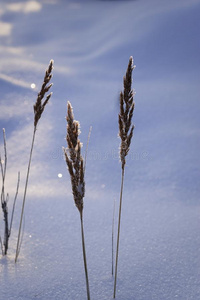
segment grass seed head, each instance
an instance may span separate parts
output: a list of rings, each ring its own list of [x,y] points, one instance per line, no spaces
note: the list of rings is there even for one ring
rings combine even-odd
[[[67,123],[67,134],[66,139],[68,147],[64,150],[65,158],[68,168],[71,179],[72,189],[75,205],[76,205],[80,213],[82,213],[83,207],[83,198],[85,194],[84,168],[84,163],[83,158],[81,154],[81,143],[78,137],[79,137],[80,131],[80,125],[78,121],[74,120],[73,110],[70,102],[68,102],[67,111],[67,118],[66,116]]]
[[[132,120],[134,108],[134,92],[132,88],[132,72],[135,67],[133,64],[133,59],[134,58],[130,57],[127,69],[126,74],[123,79],[123,81],[124,87],[123,92],[120,93],[120,112],[118,117],[119,131],[119,137],[121,138],[120,153],[120,159],[122,164],[122,168],[124,168],[126,162],[125,158],[129,152],[131,141],[133,134],[134,125],[132,125]]]
[[[49,64],[48,68],[45,73],[44,80],[42,86],[35,103],[33,109],[34,107],[34,127],[36,128],[37,125],[39,120],[40,119],[45,107],[49,100],[52,94],[53,93],[49,93],[46,97],[46,98],[42,103],[43,98],[44,98],[46,93],[48,93],[50,89],[53,84],[51,83],[50,85],[49,83],[52,77],[53,65],[53,60],[51,60]]]

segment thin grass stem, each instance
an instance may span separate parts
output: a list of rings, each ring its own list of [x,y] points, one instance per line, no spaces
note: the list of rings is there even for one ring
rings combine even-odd
[[[0,243],[1,247],[2,255],[4,255],[3,246],[2,240],[0,235]]]
[[[87,299],[90,300],[90,296],[89,283],[88,274],[87,265],[86,252],[85,248],[84,233],[83,220],[83,216],[82,212],[80,212],[81,228],[82,243],[83,257],[84,263],[85,275],[86,283],[87,295]]]
[[[9,233],[9,237],[11,234],[11,232],[13,220],[14,215],[15,207],[16,202],[19,188],[20,178],[20,172],[18,172],[18,178],[16,191],[14,200],[13,205],[11,217],[10,224]]]
[[[23,240],[25,228],[25,213],[23,217],[22,227],[22,231],[21,238],[19,246],[19,251],[17,252],[20,252],[21,247]]]
[[[3,206],[3,205],[6,201],[5,192],[5,182],[7,166],[7,156],[6,139],[5,130],[3,127],[3,133],[4,149],[4,162],[3,162],[0,156],[0,162],[2,178],[2,183],[1,196],[1,200],[2,208],[4,211]],[[4,167],[3,165],[4,163]]]
[[[122,171],[121,184],[120,201],[119,209],[118,226],[117,243],[116,255],[115,270],[114,286],[114,290],[113,297],[114,299],[116,296],[116,290],[117,278],[118,262],[119,246],[120,231],[121,219],[122,202],[123,189],[124,181],[124,177],[125,169],[123,166]]]
[[[8,214],[8,209],[7,205],[9,197],[7,193],[6,199],[3,205],[4,209],[3,208],[4,216],[4,221],[5,225],[4,232],[4,255],[7,255],[8,248],[9,236]]]
[[[114,230],[115,216],[115,200],[114,198],[113,211],[112,226],[112,277],[114,273]]]
[[[4,219],[4,237],[2,249],[4,250],[2,252],[4,256],[5,255],[7,254],[8,246],[9,235],[8,218],[8,205],[7,207],[8,199],[8,193],[5,197],[5,182],[7,166],[7,154],[6,137],[5,130],[3,127],[3,132],[4,150],[4,167],[0,156],[0,161],[2,178],[2,182],[1,197],[1,203]]]
[[[36,126],[34,126],[33,134],[32,138],[32,142],[31,147],[29,160],[27,172],[25,187],[23,199],[21,214],[20,219],[20,224],[18,234],[17,246],[16,251],[15,262],[16,264],[19,255],[20,249],[20,244],[21,234],[22,224],[24,212],[25,203],[27,190],[29,177],[30,170],[32,157],[33,148],[35,139],[36,130]]]

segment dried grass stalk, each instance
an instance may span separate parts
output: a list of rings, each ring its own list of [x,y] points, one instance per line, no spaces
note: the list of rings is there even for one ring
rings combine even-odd
[[[82,245],[85,274],[86,281],[87,295],[88,300],[90,300],[89,280],[88,278],[87,263],[85,245],[84,237],[83,216],[83,200],[85,193],[85,184],[84,175],[85,167],[83,158],[81,154],[81,143],[78,137],[80,133],[80,126],[79,122],[74,120],[73,112],[72,107],[70,102],[68,102],[67,109],[67,118],[66,116],[67,124],[67,134],[66,139],[68,147],[63,149],[64,151],[66,163],[67,164],[71,180],[72,190],[73,195],[75,204],[80,214],[81,226]]]
[[[132,125],[132,120],[134,108],[134,93],[132,87],[132,72],[134,68],[133,62],[133,58],[130,57],[127,69],[126,74],[123,79],[124,89],[120,94],[120,112],[118,117],[119,131],[119,136],[121,140],[120,151],[120,156],[122,171],[121,183],[120,200],[119,210],[118,223],[117,247],[116,252],[115,274],[114,283],[114,289],[113,298],[115,298],[116,294],[117,274],[118,264],[119,244],[120,232],[121,218],[122,200],[124,180],[124,176],[126,160],[126,157],[129,151],[134,129],[134,125]]]
[[[8,246],[9,234],[8,215],[8,205],[7,207],[8,199],[8,195],[6,195],[5,190],[5,182],[7,166],[7,154],[6,139],[5,130],[3,127],[3,132],[4,150],[4,162],[0,156],[0,160],[1,172],[2,180],[1,199],[1,203],[4,219],[4,239],[2,245],[2,254],[5,255],[7,254]]]
[[[2,255],[7,255],[9,240],[11,233],[12,226],[14,214],[15,206],[17,198],[19,186],[20,177],[20,173],[18,173],[18,179],[15,197],[14,198],[13,206],[11,216],[10,225],[9,223],[8,212],[8,208],[9,194],[5,192],[5,184],[7,165],[7,153],[6,138],[5,129],[3,129],[4,152],[4,162],[2,159],[0,154],[0,164],[2,180],[1,199],[1,203],[4,219],[4,236],[3,243],[0,237],[1,248],[2,250]]]
[[[33,148],[34,146],[35,136],[37,128],[38,122],[41,117],[45,107],[49,100],[52,94],[51,92],[47,95],[45,101],[44,98],[45,96],[51,88],[52,84],[49,84],[50,81],[52,77],[53,65],[53,60],[51,60],[45,74],[44,79],[42,86],[35,103],[33,107],[34,111],[34,125],[32,139],[31,147],[28,165],[26,180],[23,199],[21,214],[20,219],[20,224],[18,233],[18,237],[16,251],[15,261],[16,263],[19,255],[21,242],[21,236],[22,224],[24,212],[25,203],[27,190],[29,177]]]

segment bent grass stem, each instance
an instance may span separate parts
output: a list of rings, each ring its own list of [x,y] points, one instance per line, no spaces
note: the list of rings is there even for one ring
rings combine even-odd
[[[16,250],[15,263],[16,263],[18,258],[20,249],[21,233],[23,219],[25,203],[27,190],[29,177],[30,169],[31,165],[32,155],[34,145],[36,130],[36,126],[34,126],[34,129],[32,138],[32,142],[31,147],[29,160],[27,172],[25,187],[23,199],[21,214],[20,220],[20,224],[18,234],[17,246]]]

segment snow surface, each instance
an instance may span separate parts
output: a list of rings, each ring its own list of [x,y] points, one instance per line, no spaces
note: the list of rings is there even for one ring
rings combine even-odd
[[[114,282],[111,274],[112,244],[112,221],[114,201],[116,201],[115,220],[115,247],[121,173],[119,158],[119,145],[117,117],[118,111],[118,99],[129,57],[133,56],[136,67],[133,73],[133,86],[135,90],[134,135],[126,164],[122,213],[117,287],[117,300],[200,300],[200,184],[200,118],[199,85],[200,67],[199,52],[200,0],[185,0],[89,1],[48,0],[38,1],[4,1],[0,2],[0,83],[1,87],[0,108],[0,128],[6,128],[8,155],[8,166],[5,190],[10,194],[9,208],[10,212],[17,182],[17,171],[21,172],[20,188],[7,257],[0,257],[0,299],[5,300],[82,300],[87,299],[82,254],[80,218],[73,201],[69,176],[63,156],[62,146],[66,147],[66,116],[67,99],[72,103],[76,120],[80,120],[81,130],[80,139],[83,144],[83,157],[86,146],[89,129],[92,124],[92,131],[88,150],[86,172],[86,191],[84,201],[84,229],[91,295],[92,300],[112,300]],[[42,81],[44,72],[50,60],[54,58],[53,95],[39,123],[34,150],[25,210],[25,226],[22,246],[17,264],[14,263],[18,226],[33,125],[33,105]],[[3,217],[1,213],[0,232],[3,237]],[[3,154],[3,140],[0,134],[0,150]]]

